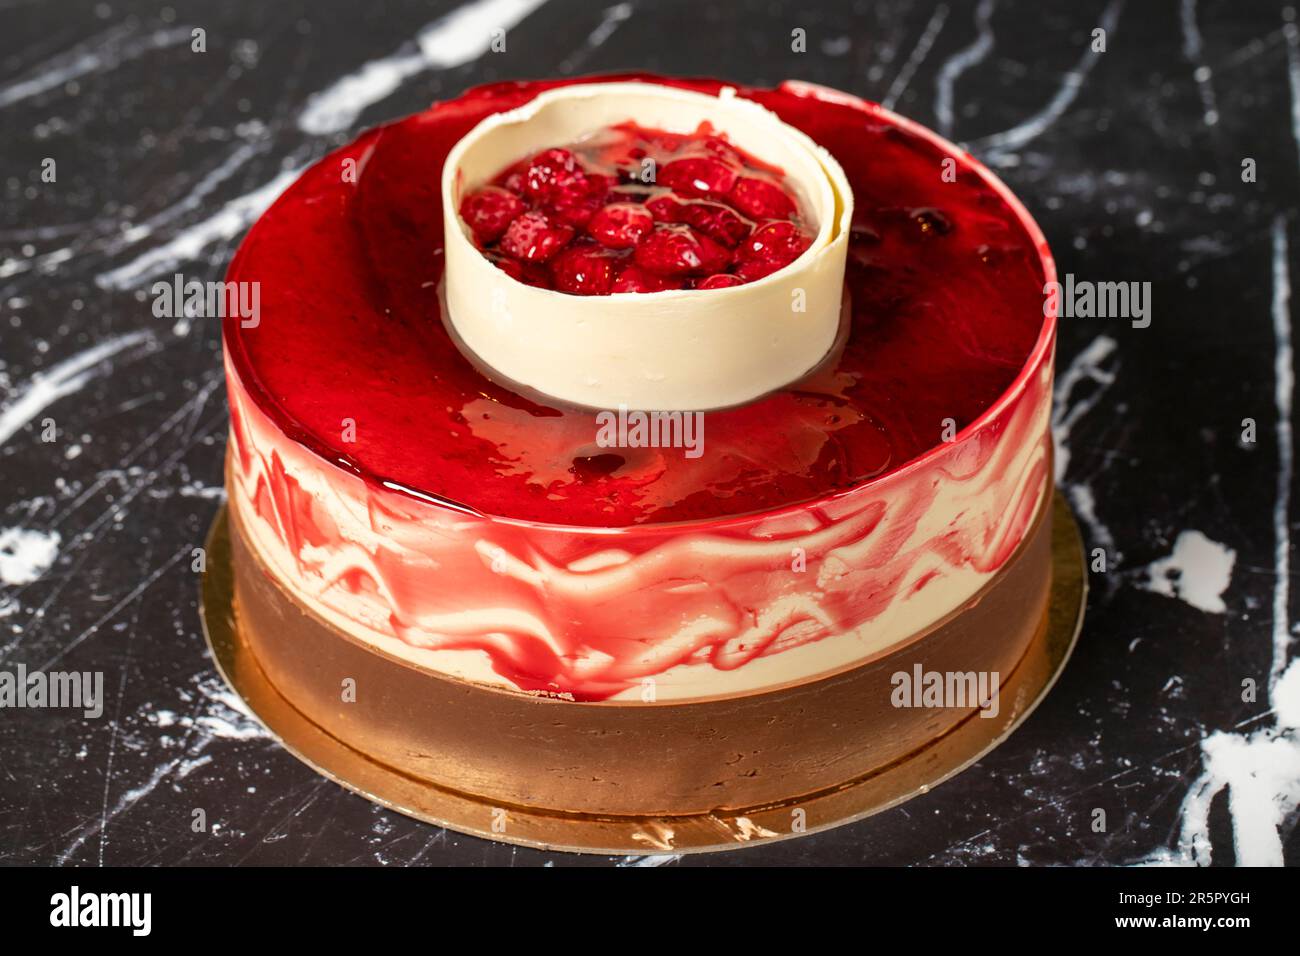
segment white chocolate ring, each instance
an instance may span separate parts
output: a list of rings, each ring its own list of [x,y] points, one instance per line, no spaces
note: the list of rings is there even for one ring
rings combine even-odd
[[[725,88],[715,96],[647,83],[606,83],[570,86],[545,92],[520,108],[487,117],[457,143],[446,158],[441,185],[446,237],[445,294],[448,320],[459,342],[480,362],[507,379],[557,399],[588,407],[657,410],[701,410],[744,403],[796,380],[819,363],[834,343],[841,313],[843,279],[854,197],[842,169],[826,150],[763,107]],[[521,158],[627,121],[672,132],[693,134],[705,120],[737,147],[783,169],[817,232],[809,248],[795,262],[753,283],[721,289],[576,296],[523,284],[498,268],[477,249],[458,213],[461,197]]]

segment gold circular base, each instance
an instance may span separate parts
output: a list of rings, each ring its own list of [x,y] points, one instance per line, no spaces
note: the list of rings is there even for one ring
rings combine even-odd
[[[205,636],[222,677],[288,751],[329,779],[377,803],[417,819],[479,837],[542,849],[609,854],[687,853],[732,849],[812,833],[860,820],[923,793],[965,769],[1006,739],[1028,716],[1048,692],[1069,658],[1081,626],[1086,598],[1086,574],[1079,528],[1060,493],[1054,496],[1052,526],[1052,589],[1047,619],[1019,666],[1003,679],[997,717],[972,716],[908,756],[880,770],[813,795],[744,810],[662,817],[606,816],[494,805],[489,801],[434,785],[385,765],[334,738],[295,709],[268,680],[240,632],[235,613],[228,516],[224,507],[218,515],[207,539],[207,569],[202,578],[200,604]]]

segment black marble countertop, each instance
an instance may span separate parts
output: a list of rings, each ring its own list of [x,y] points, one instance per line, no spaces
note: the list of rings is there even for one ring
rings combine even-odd
[[[1300,861],[1300,670],[1294,648],[1292,277],[1300,244],[1300,41],[1294,8],[1270,2],[1118,0],[846,3],[512,0],[240,3],[0,0],[0,666],[104,672],[106,701],[99,720],[66,710],[0,710],[0,864],[658,864],[732,866],[761,863],[987,864],[1274,863]],[[1060,328],[1055,426],[1061,485],[1108,569],[1093,575],[1088,618],[1073,661],[1049,699],[1003,747],[936,791],[851,827],[731,854],[622,860],[535,852],[460,836],[388,812],[325,781],[276,745],[221,683],[203,646],[191,560],[220,504],[226,415],[215,321],[155,319],[146,296],[153,280],[173,274],[219,279],[241,234],[298,169],[368,127],[489,80],[626,69],[713,75],[757,85],[802,78],[880,101],[964,144],[1005,179],[1043,225],[1062,271],[1082,280],[1150,283],[1150,326],[1115,318],[1064,318]],[[485,30],[508,27],[506,52],[483,51]],[[204,808],[209,832],[191,832],[193,809]],[[791,51],[793,29],[806,30],[807,52]],[[192,50],[193,28],[205,30],[206,53]]]

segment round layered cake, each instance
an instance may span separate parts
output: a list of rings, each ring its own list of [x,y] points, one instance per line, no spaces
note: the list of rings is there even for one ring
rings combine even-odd
[[[710,81],[626,76],[485,86],[368,134],[311,167],[250,230],[227,279],[261,284],[259,321],[227,320],[223,334],[232,424],[227,467],[239,626],[268,680],[303,715],[345,745],[417,779],[499,805],[591,814],[668,816],[764,806],[838,788],[909,756],[976,715],[985,701],[918,707],[899,702],[899,684],[921,673],[1013,675],[1044,626],[1050,583],[1050,412],[1054,322],[1042,295],[1055,270],[1040,231],[1006,188],[958,148],[871,103],[801,83],[761,91]]]

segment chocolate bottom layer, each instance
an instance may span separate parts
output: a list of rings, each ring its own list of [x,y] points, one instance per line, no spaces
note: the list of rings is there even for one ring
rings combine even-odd
[[[303,715],[343,743],[413,777],[499,804],[595,814],[670,815],[759,807],[839,787],[909,756],[966,720],[979,720],[979,705],[895,707],[896,674],[998,674],[1002,683],[1023,663],[1027,648],[1045,625],[1051,580],[1049,495],[1017,552],[973,599],[926,631],[848,670],[792,686],[723,699],[692,701],[575,703],[467,683],[397,660],[351,637],[304,608],[274,578],[247,543],[239,515],[231,510],[236,610],[241,631],[270,682]]]

